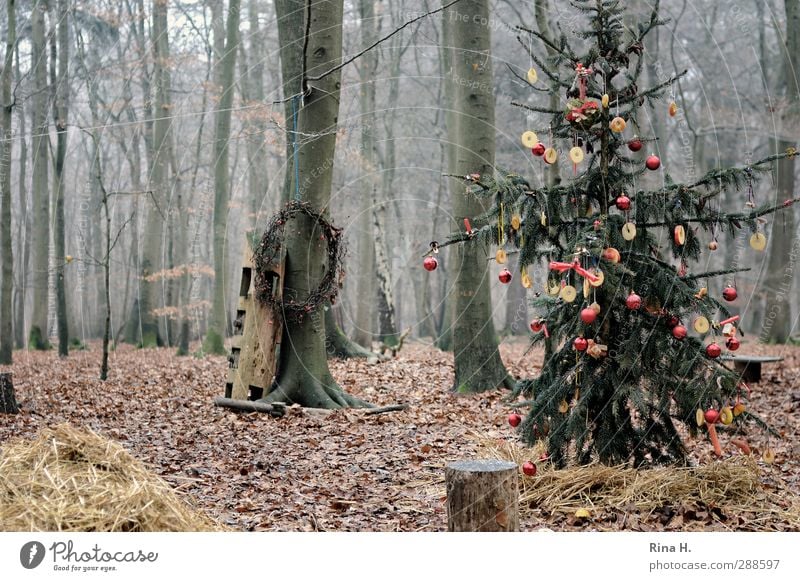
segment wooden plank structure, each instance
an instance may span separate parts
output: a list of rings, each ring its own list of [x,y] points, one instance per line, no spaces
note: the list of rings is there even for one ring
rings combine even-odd
[[[279,313],[275,312],[270,306],[261,304],[255,297],[255,269],[253,252],[249,242],[245,240],[243,255],[242,274],[231,350],[228,358],[229,364],[228,377],[225,388],[225,399],[256,401],[267,394],[273,382],[277,369],[278,356],[282,333],[282,321]],[[264,275],[274,277],[272,285],[275,293],[281,293],[284,264],[283,259]]]
[[[740,374],[743,381],[750,383],[756,383],[760,381],[762,372],[761,367],[763,363],[770,363],[782,361],[783,357],[769,356],[761,356],[738,355],[734,356],[728,356],[723,359],[733,362],[735,370]]]

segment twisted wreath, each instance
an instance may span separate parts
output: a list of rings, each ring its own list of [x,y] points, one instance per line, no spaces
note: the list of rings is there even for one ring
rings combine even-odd
[[[343,261],[346,251],[342,229],[336,227],[319,212],[315,211],[309,204],[293,200],[272,217],[254,253],[256,299],[263,304],[270,306],[277,312],[281,313],[286,321],[300,322],[307,315],[327,302],[334,302],[344,275],[344,266]],[[317,288],[310,292],[304,301],[297,301],[294,296],[285,298],[274,288],[276,277],[267,275],[280,260],[285,238],[285,227],[289,220],[299,214],[305,215],[313,220],[312,231],[327,241],[328,266]]]

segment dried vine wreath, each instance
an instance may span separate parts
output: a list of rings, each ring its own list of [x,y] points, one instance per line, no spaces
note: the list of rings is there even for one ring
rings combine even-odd
[[[334,302],[344,275],[343,261],[346,251],[342,229],[336,227],[320,213],[311,208],[308,204],[296,201],[292,201],[270,219],[265,232],[254,252],[256,299],[263,304],[271,306],[276,312],[280,312],[286,321],[301,322],[304,316],[310,313],[327,302]],[[328,267],[317,288],[309,294],[304,301],[299,302],[290,297],[284,300],[281,293],[276,293],[273,287],[277,278],[265,275],[279,262],[285,236],[285,226],[296,214],[304,214],[314,221],[313,230],[327,241]]]

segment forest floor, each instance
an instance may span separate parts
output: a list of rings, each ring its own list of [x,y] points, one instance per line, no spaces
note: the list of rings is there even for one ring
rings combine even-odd
[[[465,396],[452,393],[453,356],[419,343],[411,343],[393,360],[371,365],[362,360],[331,361],[332,373],[345,390],[377,405],[408,403],[408,410],[368,416],[354,410],[322,414],[293,407],[279,419],[262,414],[239,414],[212,406],[213,398],[222,395],[228,365],[224,357],[175,357],[173,349],[137,350],[125,345],[112,354],[110,380],[104,384],[98,380],[99,344],[59,361],[56,353],[15,353],[14,381],[22,412],[16,416],[0,416],[0,445],[10,437],[34,437],[40,429],[65,422],[88,427],[120,443],[220,523],[235,530],[296,531],[436,531],[446,529],[444,466],[452,460],[488,455],[482,441],[517,441],[506,420],[511,406],[503,401],[508,392]],[[742,353],[778,354],[786,358],[781,364],[765,365],[762,382],[753,386],[749,407],[767,418],[785,437],[770,442],[778,457],[769,466],[759,458],[768,443],[761,430],[752,429],[746,436],[757,455],[760,480],[766,488],[785,490],[796,497],[800,491],[800,348],[743,344]],[[663,510],[618,519],[616,514],[599,514],[586,521],[558,511],[526,510],[522,530],[664,530]],[[526,354],[527,341],[521,338],[501,345],[502,356],[515,377],[535,375],[543,357],[539,350]],[[698,507],[684,509],[685,530],[730,530],[730,526]],[[686,440],[697,463],[724,461],[738,451],[721,437],[725,455],[720,461],[712,458],[710,444],[704,439]],[[672,514],[682,507],[667,507]]]

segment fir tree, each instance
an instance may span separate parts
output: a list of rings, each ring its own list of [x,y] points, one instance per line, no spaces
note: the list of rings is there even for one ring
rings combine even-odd
[[[702,245],[716,250],[718,236],[749,228],[753,249],[764,250],[763,217],[791,204],[757,207],[750,195],[742,212],[722,213],[717,196],[729,189],[750,189],[759,174],[770,170],[772,161],[796,151],[774,155],[746,166],[714,170],[691,183],[674,183],[655,155],[642,160],[651,138],[633,136],[640,131],[636,112],[646,103],[659,100],[683,72],[651,88],[639,89],[638,79],[643,67],[643,38],[660,24],[657,1],[648,19],[632,29],[624,25],[625,9],[618,0],[572,0],[571,5],[585,14],[588,25],[572,40],[563,33],[552,40],[532,30],[519,29],[548,46],[547,57],[530,52],[536,67],[527,76],[532,85],[546,83],[564,98],[565,110],[516,104],[552,117],[549,125],[524,134],[522,141],[549,164],[565,144],[576,175],[567,183],[537,188],[519,174],[496,171],[493,175],[465,175],[466,195],[488,198],[493,205],[487,215],[474,217],[464,232],[441,244],[464,243],[498,246],[496,259],[503,263],[507,252],[518,252],[522,284],[532,286],[527,268],[543,259],[550,265],[545,293],[536,292],[530,304],[539,315],[531,324],[535,342],[546,341],[545,363],[538,378],[519,381],[513,395],[523,397],[530,411],[520,427],[524,439],[530,443],[545,435],[550,458],[558,467],[570,461],[643,464],[685,461],[686,450],[675,424],[684,423],[693,435],[703,423],[717,450],[716,427],[733,428],[742,421],[764,422],[745,410],[739,376],[719,359],[723,348],[737,349],[737,322],[722,303],[706,292],[703,282],[712,277],[729,276],[744,269],[732,268],[714,272],[691,272],[688,266],[699,259]],[[654,190],[636,189],[644,173],[664,171],[662,187]]]

